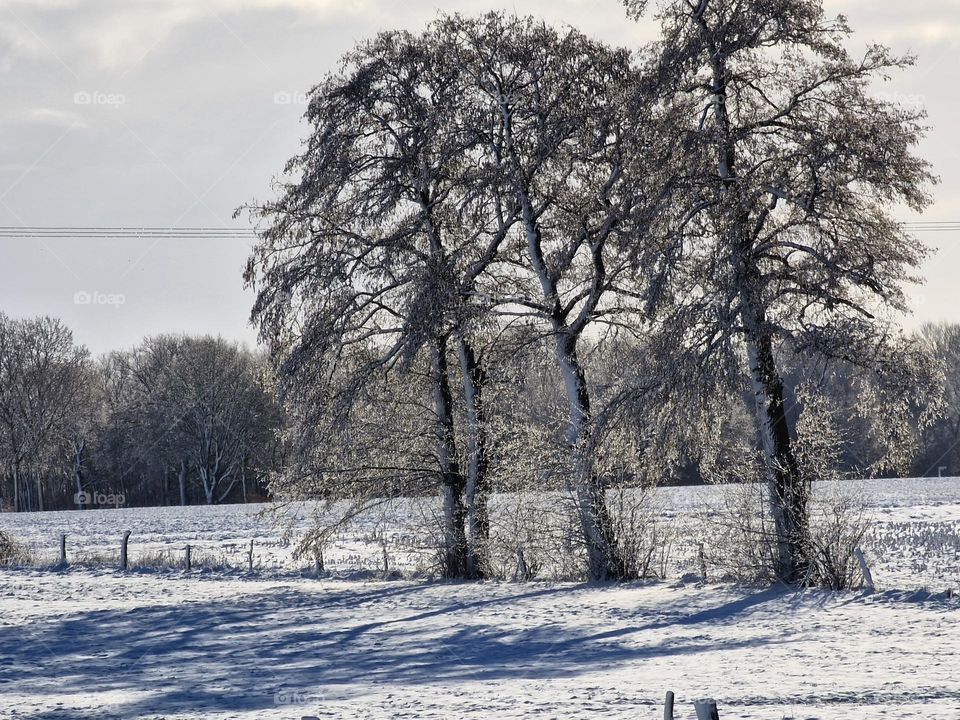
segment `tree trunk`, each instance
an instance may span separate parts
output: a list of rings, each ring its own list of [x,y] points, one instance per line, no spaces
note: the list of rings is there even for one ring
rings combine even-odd
[[[12,472],[13,486],[13,512],[19,512],[21,508],[20,503],[20,494],[19,469],[16,463],[14,463],[11,468]]]
[[[37,492],[37,505],[38,511],[44,511],[43,482],[43,475],[38,471],[35,476],[35,481]]]
[[[22,486],[23,494],[23,506],[25,512],[33,512],[33,486],[31,482],[29,470],[23,480]]]
[[[524,190],[520,195],[523,219],[530,259],[542,289],[544,299],[553,306],[550,319],[555,340],[555,353],[563,379],[569,410],[567,443],[570,449],[574,472],[573,482],[579,515],[587,549],[589,579],[597,581],[626,578],[626,566],[616,545],[607,507],[604,489],[595,472],[591,432],[591,413],[589,395],[585,375],[577,354],[578,333],[568,327],[562,312],[556,283],[547,267],[543,252],[540,232],[527,194]]]
[[[83,491],[83,474],[82,470],[83,464],[83,452],[86,445],[73,443],[73,473],[77,496],[77,500],[76,504],[80,510],[86,509],[84,503],[80,503],[80,496]]]
[[[623,579],[626,574],[625,564],[618,551],[607,506],[603,484],[595,472],[591,433],[591,414],[589,394],[583,369],[580,364],[576,348],[576,338],[559,331],[556,336],[556,354],[563,379],[569,407],[569,420],[567,441],[572,454],[574,477],[574,488],[578,510],[587,550],[589,579],[596,581],[611,579]]]
[[[432,349],[432,378],[436,417],[436,448],[440,474],[443,512],[444,575],[450,578],[464,578],[467,574],[467,547],[465,530],[464,481],[457,459],[452,401],[446,352],[446,339],[438,339]]]
[[[180,506],[187,506],[186,495],[186,462],[182,459],[180,465],[178,472],[179,495],[180,499]]]
[[[458,337],[458,352],[462,375],[468,434],[468,465],[465,489],[467,554],[466,561],[467,576],[473,578],[483,578],[486,565],[489,530],[488,501],[489,493],[487,446],[483,396],[486,374],[473,348],[462,334]]]
[[[758,312],[745,299],[742,317],[746,331],[746,350],[754,397],[754,405],[766,470],[770,508],[775,530],[776,570],[779,579],[792,584],[800,582],[806,573],[809,562],[807,556],[809,525],[807,504],[808,492],[793,449],[784,397],[784,385],[775,360],[771,334],[765,330],[765,319],[762,312]]]

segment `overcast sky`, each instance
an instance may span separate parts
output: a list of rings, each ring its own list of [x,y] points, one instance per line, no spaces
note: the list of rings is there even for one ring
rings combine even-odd
[[[498,8],[541,16],[556,24],[571,24],[608,42],[634,46],[654,36],[654,26],[627,21],[617,0],[538,0],[507,5],[479,2],[437,3],[409,0],[1,0],[0,17],[0,226],[238,226],[230,217],[237,204],[268,194],[268,183],[297,148],[305,127],[301,122],[304,94],[358,40],[387,28],[420,28],[442,10],[472,13]],[[243,291],[240,273],[248,248],[236,240],[174,241],[20,240],[0,238],[0,310],[15,316],[46,314],[61,317],[73,328],[76,338],[96,352],[130,346],[147,334],[162,332],[208,332],[253,342],[254,333],[246,324],[251,297]],[[917,66],[878,90],[908,103],[924,103],[933,129],[921,150],[943,179],[926,220],[960,220],[960,0],[828,0],[828,12],[846,14],[857,32],[855,42],[879,41],[918,56]],[[913,325],[926,320],[960,320],[960,296],[954,274],[960,269],[960,233],[933,233],[923,236],[940,251],[925,268],[928,284],[916,292]],[[77,292],[122,296],[123,304],[75,303]]]

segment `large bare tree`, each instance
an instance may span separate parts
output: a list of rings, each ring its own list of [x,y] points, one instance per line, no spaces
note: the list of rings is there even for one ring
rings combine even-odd
[[[620,577],[625,573],[606,507],[604,485],[593,464],[596,438],[587,374],[577,350],[580,339],[593,324],[641,317],[641,247],[656,216],[664,148],[655,142],[650,77],[638,71],[629,52],[610,49],[573,30],[558,32],[540,22],[492,13],[480,18],[443,17],[421,34],[385,33],[346,56],[345,69],[314,89],[307,117],[312,129],[303,153],[292,160],[278,201],[256,206],[261,238],[246,275],[260,290],[253,315],[283,377],[308,386],[322,386],[337,375],[338,362],[353,348],[371,359],[351,376],[341,397],[347,404],[373,373],[402,370],[421,354],[429,358],[439,483],[443,497],[447,574],[476,576],[482,563],[487,467],[483,389],[487,374],[475,337],[523,315],[534,320],[551,339],[568,402],[566,441],[592,578]],[[466,440],[459,444],[455,407],[464,407]],[[461,393],[453,393],[454,377],[448,355],[458,358]]]
[[[629,52],[603,45],[570,28],[560,31],[533,19],[490,14],[475,20],[452,17],[441,22],[450,46],[445,53],[461,65],[472,82],[464,101],[476,107],[467,117],[485,120],[466,130],[476,135],[483,150],[498,162],[499,175],[489,177],[505,205],[519,208],[518,233],[505,254],[512,272],[501,272],[490,292],[500,315],[527,318],[549,338],[566,399],[565,442],[570,456],[570,487],[575,498],[587,551],[591,579],[624,577],[628,564],[619,549],[607,507],[604,481],[595,464],[600,436],[587,366],[581,354],[581,340],[592,327],[617,327],[632,334],[643,333],[647,272],[656,269],[654,231],[669,184],[663,171],[672,150],[661,141],[657,128],[666,113],[657,113],[654,78],[642,71]]]
[[[475,192],[476,178],[491,172],[487,159],[477,156],[474,138],[458,132],[465,75],[440,52],[436,34],[384,33],[345,56],[343,69],[313,89],[306,117],[312,128],[302,153],[289,162],[278,200],[255,207],[262,237],[250,261],[246,278],[259,289],[253,315],[285,387],[298,386],[296,396],[322,414],[318,401],[335,382],[341,386],[332,396],[345,421],[367,385],[383,373],[408,373],[425,357],[432,413],[437,483],[442,499],[446,575],[479,576],[485,525],[485,444],[482,400],[485,371],[471,336],[483,308],[472,301],[479,275],[493,261],[515,218],[510,209],[498,205],[495,198]],[[469,418],[466,456],[457,442],[454,396],[462,397]],[[397,480],[385,469],[379,485]],[[318,390],[312,399],[301,392],[304,387]],[[460,383],[450,362],[453,357],[460,368]],[[310,411],[296,413],[309,425]]]
[[[787,582],[801,582],[809,568],[805,548],[808,536],[807,483],[798,466],[778,352],[785,351],[864,366],[882,381],[914,359],[923,371],[924,357],[899,339],[889,311],[906,311],[903,284],[913,280],[927,249],[898,223],[892,211],[897,206],[919,211],[929,203],[930,167],[913,152],[923,132],[921,113],[886,102],[872,94],[873,83],[912,62],[873,44],[856,58],[844,48],[851,31],[843,18],[827,19],[818,0],[672,0],[661,7],[660,72],[676,101],[691,108],[689,120],[676,137],[685,147],[688,161],[682,172],[688,199],[678,206],[678,245],[686,270],[676,272],[679,328],[702,359],[725,355],[732,365],[739,353],[750,378],[776,536],[776,575]],[[640,13],[645,3],[630,0],[627,6]]]

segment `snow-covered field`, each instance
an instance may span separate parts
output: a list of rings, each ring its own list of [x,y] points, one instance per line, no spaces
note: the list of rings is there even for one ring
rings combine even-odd
[[[66,533],[68,558],[71,562],[116,565],[123,530],[132,531],[129,548],[131,564],[149,566],[176,564],[182,560],[184,545],[191,544],[194,563],[202,568],[246,570],[250,541],[254,540],[254,563],[258,574],[278,577],[302,574],[311,568],[312,559],[293,559],[296,534],[312,525],[311,506],[294,505],[272,512],[265,505],[232,505],[96,510],[0,515],[0,526],[31,549],[41,563],[53,564],[59,557],[59,533]],[[872,526],[864,546],[878,586],[883,589],[960,589],[960,478],[917,478],[909,479],[860,481],[846,485],[844,491],[863,499]],[[344,530],[323,553],[326,569],[336,572],[359,570],[382,571],[385,548],[390,569],[407,574],[427,574],[434,557],[428,527],[430,513],[438,511],[430,499],[393,501]],[[661,487],[650,502],[657,522],[674,529],[667,571],[671,578],[696,570],[696,533],[709,543],[710,526],[701,527],[703,517],[723,506],[723,487]]]
[[[660,718],[664,690],[677,692],[679,717],[692,718],[690,700],[708,694],[719,699],[722,719],[915,718],[954,720],[960,716],[960,678],[956,671],[960,604],[943,599],[738,589],[661,584],[595,587],[566,584],[460,584],[206,578],[69,571],[65,572],[0,572],[3,596],[0,626],[0,715],[12,718],[288,719],[309,716],[324,718]]]
[[[708,694],[718,698],[722,718],[782,720],[786,718],[922,718],[943,720],[960,718],[960,602],[944,593],[912,592],[922,586],[937,591],[960,587],[960,479],[868,481],[859,485],[874,524],[866,549],[882,592],[869,596],[682,583],[685,549],[677,549],[676,575],[661,583],[599,586],[555,582],[454,584],[423,581],[365,582],[312,578],[261,506],[113,510],[0,516],[0,524],[41,556],[38,568],[0,569],[0,717],[47,719],[121,718],[246,720],[312,717],[408,718],[660,718],[664,691],[677,692],[679,718],[693,718],[691,699]],[[411,506],[400,504],[342,534],[325,555],[329,569],[379,568],[385,546],[391,567],[412,571],[422,564]],[[662,519],[679,522],[718,501],[715,488],[673,488],[660,491],[656,507]],[[153,569],[159,558],[177,559],[188,542],[204,565],[200,570]],[[124,529],[130,529],[133,570],[125,574],[111,568]],[[68,534],[68,557],[79,564],[55,570],[59,533]],[[249,539],[254,538],[255,573],[244,572]],[[287,510],[294,528],[308,525],[307,515]]]

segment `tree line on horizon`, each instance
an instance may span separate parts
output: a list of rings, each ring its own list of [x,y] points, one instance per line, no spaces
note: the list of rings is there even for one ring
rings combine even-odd
[[[210,504],[265,500],[268,473],[283,464],[278,432],[283,416],[264,378],[268,371],[261,355],[221,338],[160,335],[148,338],[135,347],[93,358],[85,348],[74,343],[71,331],[59,320],[46,317],[13,320],[0,312],[0,459],[3,469],[0,509],[15,511],[90,509],[99,507]]]
[[[95,358],[73,341],[71,332],[59,320],[48,318],[14,319],[0,313],[0,461],[4,470],[0,487],[0,511],[84,509],[96,505],[77,503],[77,494],[123,496],[125,505],[142,507],[266,501],[272,498],[270,480],[283,472],[287,459],[285,410],[275,397],[275,379],[264,355],[233,342],[210,336],[154,335],[128,351],[114,351]],[[906,476],[960,475],[960,324],[927,324],[917,334],[946,367],[942,415],[919,435]],[[719,458],[711,453],[710,443],[691,442],[683,448],[656,483],[672,485],[697,484],[735,477],[739,450],[754,443],[755,425],[749,411],[749,393],[731,396],[722,424],[725,447]],[[847,439],[836,468],[849,477],[898,477],[898,468],[876,463],[887,455],[881,438],[871,436],[864,423],[853,420],[839,429]],[[498,394],[521,387],[545,412],[560,399],[547,368],[528,367],[488,380]],[[824,391],[838,407],[852,407],[858,402],[849,379],[834,375]],[[614,383],[616,369],[603,361],[594,366],[602,383]],[[787,382],[792,388],[804,373],[785,358]],[[792,423],[798,420],[802,405],[794,395],[788,398]],[[393,393],[407,391],[405,378]],[[404,491],[399,481],[390,494]],[[603,352],[592,347],[591,356]]]

